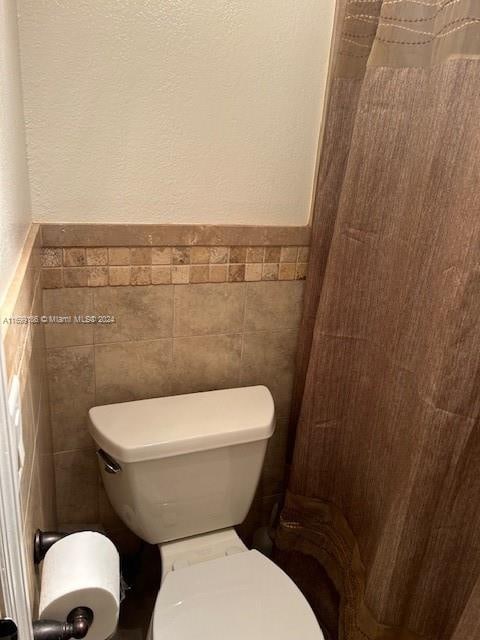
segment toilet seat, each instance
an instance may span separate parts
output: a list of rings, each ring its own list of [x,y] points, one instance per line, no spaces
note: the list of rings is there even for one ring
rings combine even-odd
[[[259,552],[253,550],[235,554],[168,572],[157,597],[150,631],[152,640],[290,640],[295,637],[304,640],[323,640],[324,636],[309,605],[297,587],[283,571]]]

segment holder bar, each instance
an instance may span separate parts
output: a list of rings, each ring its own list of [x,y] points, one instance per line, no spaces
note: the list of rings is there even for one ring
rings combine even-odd
[[[53,620],[37,620],[33,622],[33,632],[34,640],[69,640],[73,639],[78,640],[85,638],[93,621],[94,617],[93,611],[86,607],[77,607],[70,612],[66,622],[62,622]]]

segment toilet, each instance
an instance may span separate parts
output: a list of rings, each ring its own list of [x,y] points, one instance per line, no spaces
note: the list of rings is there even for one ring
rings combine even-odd
[[[103,482],[112,505],[125,524],[143,540],[159,546],[161,561],[161,584],[150,625],[149,640],[289,640],[323,640],[323,634],[307,601],[289,577],[274,563],[256,550],[248,550],[233,528],[244,520],[252,502],[260,476],[267,444],[275,428],[274,403],[269,390],[263,385],[158,398],[94,407],[89,412],[90,432],[96,443]]]

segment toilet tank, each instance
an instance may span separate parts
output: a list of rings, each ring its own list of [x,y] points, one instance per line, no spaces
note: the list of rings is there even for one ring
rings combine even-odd
[[[94,407],[89,412],[91,434],[97,444],[101,474],[106,491],[114,509],[127,526],[141,538],[153,544],[179,539],[236,525],[245,519],[257,487],[268,441],[275,427],[273,398],[265,386],[247,387],[158,398]]]

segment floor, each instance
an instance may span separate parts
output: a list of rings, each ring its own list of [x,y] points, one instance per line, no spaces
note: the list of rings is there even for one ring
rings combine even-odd
[[[119,625],[113,640],[145,640],[156,597],[160,586],[160,557],[157,547],[143,543],[138,553],[122,557],[122,577],[127,586],[124,599],[121,605]]]

